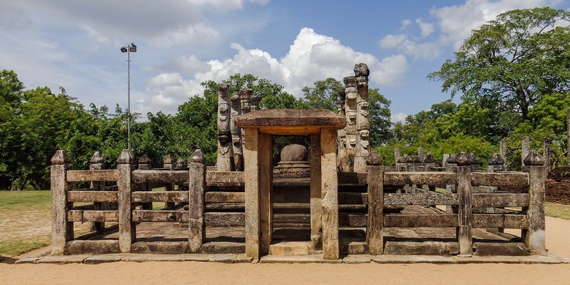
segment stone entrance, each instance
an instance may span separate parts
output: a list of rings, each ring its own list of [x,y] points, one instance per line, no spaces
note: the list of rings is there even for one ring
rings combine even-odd
[[[311,138],[311,153],[309,158],[311,169],[310,195],[311,221],[311,247],[315,250],[322,246],[323,254],[325,259],[339,259],[338,187],[336,134],[337,130],[345,127],[347,119],[328,110],[303,110],[276,109],[272,110],[262,110],[236,117],[235,122],[236,126],[244,129],[245,133],[244,139],[245,215],[246,256],[259,259],[261,255],[267,254],[272,241],[273,227],[272,185],[273,181],[272,142],[272,135],[305,135]]]

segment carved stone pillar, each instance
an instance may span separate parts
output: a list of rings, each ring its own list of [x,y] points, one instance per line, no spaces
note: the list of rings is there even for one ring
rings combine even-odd
[[[232,141],[233,158],[234,166],[234,170],[239,171],[243,171],[243,162],[242,135],[241,128],[235,126],[234,118],[242,114],[240,96],[238,93],[234,93],[231,97],[231,114],[230,125]]]
[[[231,119],[230,114],[230,105],[228,84],[224,83],[219,83],[218,104],[218,118],[217,123],[218,143],[217,166],[217,171],[232,171],[232,157],[231,134],[230,123]]]
[[[337,130],[338,142],[338,168],[340,172],[345,172],[349,171],[350,167],[348,160],[346,148],[347,139],[346,128]],[[345,106],[346,96],[345,89],[346,88],[342,87],[338,89],[339,99],[337,102],[337,106],[338,114],[346,118],[345,110]]]
[[[369,120],[368,83],[369,70],[366,64],[362,63],[357,63],[354,68],[357,84],[357,102],[356,125],[356,129],[358,134],[356,138],[357,141],[355,150],[354,171],[357,172],[366,172],[366,161],[370,148],[369,136],[370,126]]]
[[[345,108],[345,115],[347,120],[346,133],[346,151],[347,161],[349,165],[349,169],[345,170],[348,172],[353,172],[354,170],[355,149],[357,144],[357,138],[358,134],[356,126],[357,108],[357,99],[358,95],[356,86],[357,84],[355,76],[344,77],[344,83],[346,87],[345,91],[346,95]]]

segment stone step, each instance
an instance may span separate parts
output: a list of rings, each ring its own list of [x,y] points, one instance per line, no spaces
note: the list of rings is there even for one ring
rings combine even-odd
[[[269,255],[288,256],[292,256],[309,255],[310,251],[310,242],[300,241],[288,241],[284,242],[281,242],[269,245]]]

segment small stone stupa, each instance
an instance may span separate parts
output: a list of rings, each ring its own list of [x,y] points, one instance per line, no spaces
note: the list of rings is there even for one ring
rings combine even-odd
[[[280,161],[276,167],[274,174],[276,177],[287,178],[297,178],[310,177],[310,164],[308,160],[308,152],[306,147],[302,145],[296,144],[286,145],[281,151],[280,156]]]

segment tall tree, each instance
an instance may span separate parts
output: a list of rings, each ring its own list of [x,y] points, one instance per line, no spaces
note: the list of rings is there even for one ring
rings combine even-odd
[[[447,60],[442,66],[440,71],[429,74],[428,78],[443,81],[442,91],[451,91],[452,96],[460,92],[463,98],[482,105],[483,108],[493,107],[493,124],[509,123],[508,130],[512,131],[517,124],[528,119],[529,109],[546,94],[557,93],[566,93],[570,88],[570,28],[567,24],[570,19],[570,11],[547,8],[533,8],[535,9],[514,10],[501,14],[494,20],[488,22],[473,32],[456,53],[454,60]],[[500,116],[514,111],[520,114],[522,120],[515,120]]]

